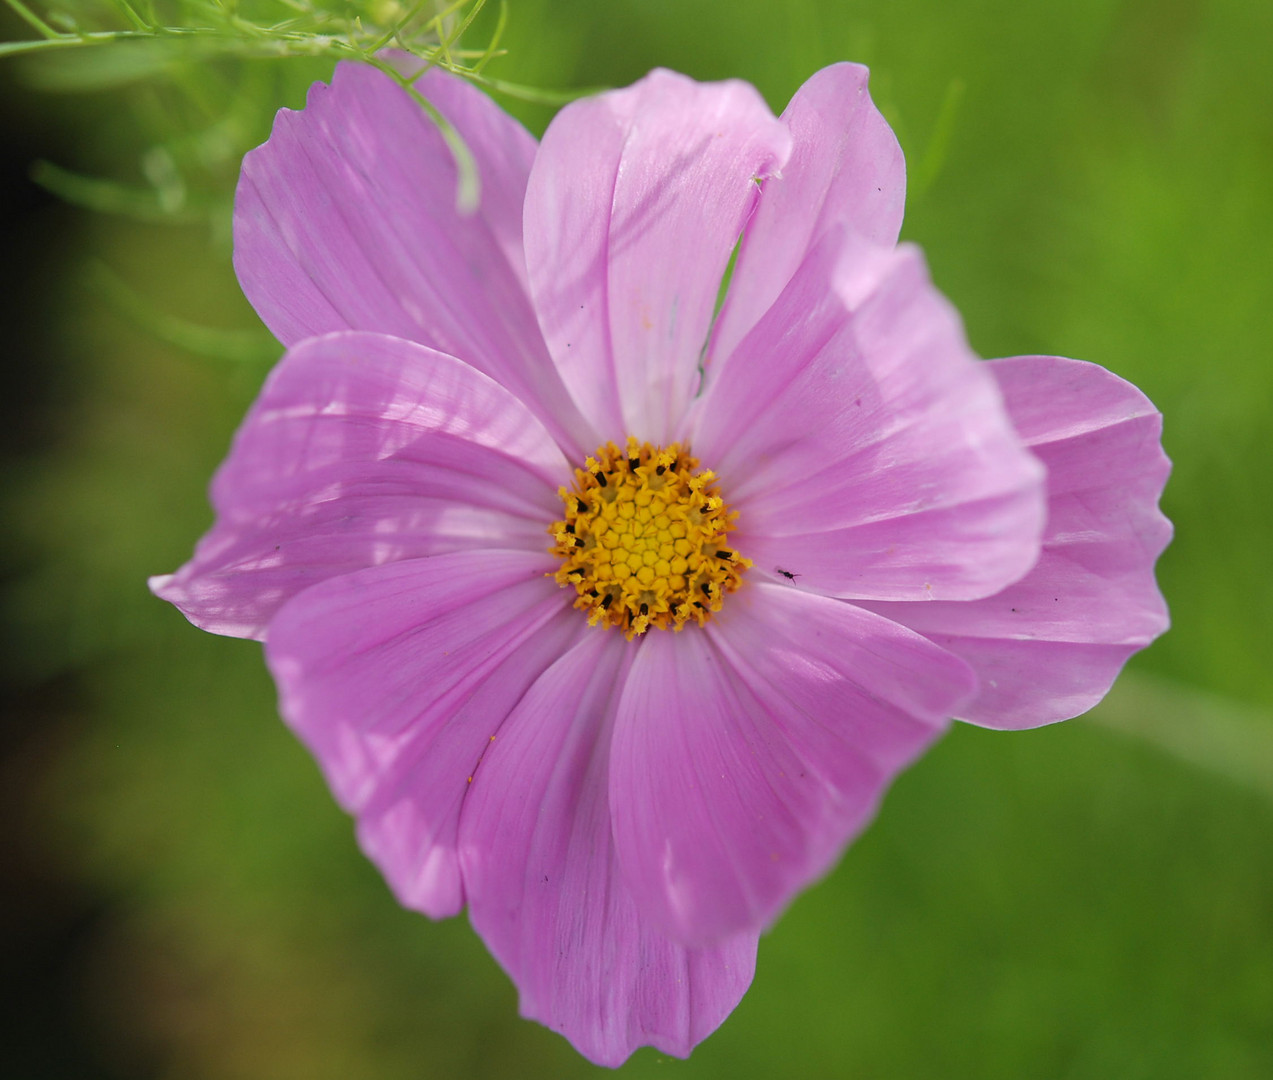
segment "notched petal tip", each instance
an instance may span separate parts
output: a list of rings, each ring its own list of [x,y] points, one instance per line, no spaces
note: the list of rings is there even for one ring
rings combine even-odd
[[[968,664],[914,633],[848,604],[776,585],[758,584],[743,592],[708,628],[644,641],[619,704],[611,762],[611,815],[620,865],[641,909],[675,940],[702,945],[743,928],[769,925],[799,891],[821,877],[868,822],[893,778],[946,729],[948,716],[977,686]]]
[[[896,242],[902,222],[906,185],[905,162],[899,142],[867,91],[867,68],[843,62],[817,71],[798,90],[780,118],[792,136],[792,150],[784,166],[765,183],[757,210],[746,225],[734,275],[713,334],[712,356],[727,357],[780,294],[808,254],[830,229],[842,224],[875,243],[891,248]]]
[[[914,629],[968,660],[981,678],[981,693],[959,713],[961,719],[993,729],[1022,729],[1058,722],[1084,713],[1104,697],[1129,658],[1169,628],[1167,608],[1154,576],[1154,564],[1172,536],[1172,527],[1157,505],[1171,468],[1160,442],[1162,417],[1142,391],[1098,365],[1060,357],[1026,356],[992,361],[987,367],[996,376],[1018,435],[1047,467],[1047,518],[1038,561],[1023,578],[990,597],[963,603],[871,605],[873,609]]]
[[[712,321],[721,280],[741,232],[761,194],[755,178],[772,175],[788,159],[791,137],[754,88],[740,82],[702,84],[670,72],[656,70],[633,86],[569,104],[549,125],[529,177],[524,218],[527,267],[539,322],[558,368],[583,410],[606,436],[620,440],[629,435],[661,445],[668,443],[698,385],[700,356]]]
[[[740,511],[738,543],[756,563],[798,570],[813,589],[848,599],[969,599],[991,595],[1025,574],[1037,559],[1044,518],[1044,469],[1012,429],[995,379],[969,348],[958,313],[931,283],[922,255],[914,247],[884,248],[840,225],[827,230],[770,309],[712,376],[694,415],[694,444],[729,483],[730,500]]]
[[[517,394],[568,448],[595,444],[550,362],[527,291],[522,234],[526,181],[537,149],[533,137],[480,90],[455,77],[433,70],[420,81],[432,104],[465,143],[480,182],[481,200],[475,214],[455,212],[459,168],[441,127],[390,77],[363,64],[340,64],[330,86],[313,86],[305,110],[278,112],[269,141],[246,155],[234,203],[234,265],[246,297],[272,332],[288,347],[328,331],[347,329],[387,333],[460,358]]]
[[[519,989],[521,1014],[562,1034],[592,1062],[612,1067],[622,1064],[637,1047],[648,1045],[682,1058],[726,1018],[749,985],[754,968],[757,933],[750,931],[699,950],[666,938],[638,907],[617,866],[609,812],[608,758],[614,703],[620,694],[634,650],[619,636],[583,628],[575,641],[523,696],[475,775],[461,818],[460,853],[472,924]]]
[[[555,490],[569,474],[568,464],[548,432],[519,399],[495,381],[451,356],[387,335],[342,330],[307,340],[290,350],[271,373],[211,485],[217,520],[186,565],[151,586],[203,629],[232,636],[262,638],[274,614],[289,598],[323,580],[373,566],[475,548],[545,551],[545,530],[560,506]]]

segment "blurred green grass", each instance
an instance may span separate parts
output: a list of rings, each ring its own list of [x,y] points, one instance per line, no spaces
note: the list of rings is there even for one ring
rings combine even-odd
[[[763,941],[755,986],[726,1026],[683,1064],[643,1050],[624,1070],[633,1076],[1261,1078],[1273,1075],[1273,803],[1254,777],[1270,776],[1273,506],[1267,476],[1273,328],[1273,72],[1257,43],[1273,41],[1273,6],[1236,0],[890,3],[631,0],[513,0],[500,77],[553,88],[629,82],[655,65],[754,82],[777,110],[815,68],[846,57],[872,65],[872,90],[925,182],[909,201],[905,237],[920,243],[983,356],[1052,351],[1097,361],[1139,383],[1163,410],[1175,472],[1164,504],[1178,531],[1160,569],[1176,626],[1132,666],[1125,696],[1100,718],[1010,737],[961,727],[899,781],[872,829]],[[461,919],[438,925],[399,910],[357,849],[311,762],[280,725],[257,646],[201,635],[144,590],[145,575],[176,567],[210,519],[203,490],[267,367],[198,357],[167,344],[89,283],[88,266],[98,261],[165,317],[238,332],[258,327],[230,272],[223,212],[235,161],[226,151],[199,174],[215,211],[203,224],[161,225],[75,211],[76,237],[52,290],[51,369],[68,372],[48,441],[3,475],[12,541],[29,554],[4,603],[18,634],[6,663],[31,688],[71,681],[76,705],[54,730],[31,732],[30,836],[67,882],[102,899],[106,911],[71,969],[74,1021],[104,1075],[225,1078],[568,1077],[596,1073],[557,1036],[517,1019],[514,992]],[[63,167],[145,184],[145,153],[174,120],[164,88],[141,83],[90,95],[21,97],[60,138]],[[218,68],[235,93],[231,146],[264,138],[275,106],[298,106],[321,64],[289,60]],[[30,1057],[33,1076],[61,1076],[51,1052]],[[548,110],[515,102],[511,107],[540,131]],[[1236,750],[1207,758],[1209,724]]]

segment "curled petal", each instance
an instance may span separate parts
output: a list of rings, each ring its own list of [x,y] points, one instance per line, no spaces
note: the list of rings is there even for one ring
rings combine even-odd
[[[1160,446],[1161,416],[1140,390],[1097,365],[1051,356],[1023,356],[991,362],[1017,431],[1048,469],[1048,516],[1040,562],[1022,579],[994,596],[968,603],[878,604],[873,609],[909,626],[966,659],[980,675],[981,691],[959,715],[971,722],[994,728],[1024,728],[1066,719],[1088,710],[1103,697],[1128,658],[1168,628],[1167,610],[1154,578],[1154,563],[1171,538],[1171,527],[1157,505],[1171,467]]]
[[[1043,470],[1014,433],[992,374],[969,350],[957,314],[930,283],[921,255],[914,248],[879,249],[837,226],[822,236],[772,307],[726,360],[709,368],[709,385],[687,424],[695,453],[714,465],[727,501],[740,512],[734,545],[760,566],[799,573],[802,585],[833,596],[890,600],[973,598],[992,594],[1023,575],[1037,561],[1043,521]]]
[[[246,156],[235,200],[235,268],[245,293],[272,332],[289,346],[309,336],[347,329],[389,333],[462,358],[520,396],[573,454],[596,445],[596,436],[578,415],[545,350],[526,291],[520,210],[536,146],[532,137],[479,90],[434,68],[418,82],[419,89],[462,135],[476,161],[481,186],[480,208],[467,216],[456,209],[457,169],[438,128],[416,101],[384,74],[359,63],[338,64],[331,85],[314,84],[304,111],[280,110],[269,141]]]
[[[576,102],[561,111],[547,130],[530,176],[525,211],[525,242],[531,289],[541,326],[556,364],[579,404],[605,437],[621,441],[628,435],[665,444],[699,383],[698,370],[722,278],[736,243],[760,193],[757,181],[780,168],[790,148],[790,135],[751,86],[737,81],[704,85],[668,71],[655,71],[632,87]]]
[[[837,63],[817,72],[796,92],[781,118],[793,134],[792,154],[780,173],[765,180],[759,206],[745,230],[734,275],[713,336],[711,357],[727,357],[780,294],[812,248],[827,230],[842,223],[871,243],[890,248],[896,243],[902,222],[906,187],[904,155],[894,133],[871,99],[867,89],[868,70],[859,64]]]
[[[578,633],[578,618],[564,605],[562,591],[544,574],[551,569],[551,556],[508,551],[473,551],[389,564],[330,579],[298,595],[276,615],[266,647],[267,660],[280,692],[280,708],[284,718],[317,759],[339,804],[357,818],[360,844],[383,873],[401,903],[437,918],[457,913],[464,901],[456,844],[460,810],[481,761],[519,698]]]
[[[619,868],[611,833],[608,782],[613,716],[632,651],[618,634],[586,630],[576,646],[548,670],[523,697],[482,762],[460,820],[461,860],[472,923],[520,989],[522,1014],[559,1031],[595,1063],[620,1065],[637,1046],[650,1045],[682,1057],[722,1022],[751,983],[758,933],[749,929],[723,942],[696,949],[669,940],[641,913]]]
[[[699,944],[774,920],[798,890],[820,876],[866,823],[893,777],[944,730],[946,719],[976,688],[968,665],[912,632],[846,603],[774,584],[748,585],[705,630],[652,634],[641,644],[620,699],[611,754],[611,814],[620,864],[639,905],[673,938]]]
[[[382,335],[347,332],[311,339],[290,350],[271,375],[239,431],[211,489],[218,522],[197,546],[193,559],[174,574],[152,579],[152,589],[204,629],[235,636],[263,637],[274,612],[293,595],[327,578],[369,566],[465,548],[514,547],[543,551],[547,527],[560,505],[554,489],[570,474],[565,459],[543,426],[512,394],[466,364],[422,346]]]

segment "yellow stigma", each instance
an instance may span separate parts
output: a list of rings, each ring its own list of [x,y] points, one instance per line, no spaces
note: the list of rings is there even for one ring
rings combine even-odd
[[[566,515],[550,529],[556,543],[552,551],[564,560],[554,580],[577,591],[574,607],[587,612],[590,624],[621,627],[629,640],[653,627],[679,630],[691,619],[702,625],[722,607],[724,594],[739,588],[742,572],[753,564],[733,550],[726,538],[737,515],[729,511],[717,490],[716,477],[710,470],[695,471],[699,463],[676,443],[661,449],[629,438],[626,453],[608,442],[575,473],[574,489],[560,488]]]

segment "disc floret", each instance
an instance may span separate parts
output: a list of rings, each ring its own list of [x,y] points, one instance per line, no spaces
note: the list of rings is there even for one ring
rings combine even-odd
[[[702,625],[722,608],[724,595],[739,588],[742,573],[753,564],[730,546],[727,537],[738,515],[725,505],[712,470],[698,470],[698,461],[677,443],[661,448],[629,438],[625,452],[610,441],[576,470],[573,488],[559,488],[566,515],[550,529],[563,564],[554,574],[558,584],[576,589],[575,607],[588,613],[589,624],[620,627],[629,640],[653,627],[680,631],[690,620]]]

